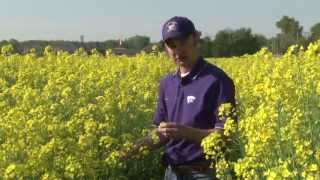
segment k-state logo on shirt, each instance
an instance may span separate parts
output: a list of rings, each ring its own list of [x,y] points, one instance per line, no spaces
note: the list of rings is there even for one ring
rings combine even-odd
[[[196,97],[194,96],[187,96],[187,104],[189,104],[193,103],[196,99]]]

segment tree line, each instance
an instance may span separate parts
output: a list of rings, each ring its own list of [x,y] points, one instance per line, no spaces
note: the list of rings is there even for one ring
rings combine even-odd
[[[238,56],[246,54],[251,54],[256,52],[263,47],[267,47],[273,54],[277,54],[279,55],[285,53],[289,46],[296,44],[304,47],[308,46],[309,43],[320,39],[320,23],[317,23],[311,27],[310,31],[304,34],[303,28],[297,20],[292,17],[287,16],[283,16],[280,20],[275,23],[276,27],[280,29],[280,33],[279,33],[274,37],[268,39],[264,36],[260,34],[253,34],[250,28],[240,28],[235,30],[229,29],[222,30],[217,33],[213,39],[206,37],[201,40],[201,49],[202,53],[209,57],[223,57]]]
[[[275,36],[268,39],[263,35],[253,33],[251,29],[246,27],[235,29],[226,29],[218,31],[213,38],[208,36],[201,38],[200,43],[200,50],[205,57],[221,57],[240,56],[246,54],[253,54],[263,47],[266,47],[275,54],[283,54],[290,45],[297,44],[306,47],[309,43],[320,39],[320,22],[313,25],[307,33],[304,32],[302,27],[299,22],[294,17],[284,16],[274,24],[281,31]],[[23,54],[26,53],[32,49],[36,49],[39,53],[43,52],[44,48],[49,45],[53,47],[56,50],[63,50],[73,52],[81,47],[90,52],[91,49],[95,49],[104,54],[106,49],[116,49],[118,48],[135,50],[137,52],[142,50],[147,52],[152,50],[155,44],[160,50],[164,50],[162,46],[163,42],[151,42],[149,36],[140,35],[136,35],[123,40],[111,40],[91,42],[69,41],[48,41],[38,40],[24,41],[20,42],[14,39],[7,41],[6,40],[0,41],[0,47],[9,44],[13,45],[14,52]]]

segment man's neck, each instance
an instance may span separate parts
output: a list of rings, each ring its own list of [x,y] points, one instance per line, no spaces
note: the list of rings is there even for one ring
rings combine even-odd
[[[181,66],[179,68],[180,74],[186,74],[190,72],[192,68]]]
[[[194,63],[192,65],[188,66],[180,66],[179,68],[180,74],[186,74],[191,72],[194,67],[197,63],[199,59],[199,56],[194,57],[198,60],[193,61]]]

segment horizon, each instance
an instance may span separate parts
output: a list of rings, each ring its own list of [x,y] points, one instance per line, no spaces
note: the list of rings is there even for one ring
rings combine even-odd
[[[213,38],[218,31],[228,29],[250,28],[254,34],[261,34],[268,38],[276,36],[280,31],[275,24],[285,15],[295,18],[303,28],[303,32],[309,32],[311,26],[319,22],[320,13],[317,9],[320,5],[320,1],[310,0],[307,3],[299,0],[283,0],[279,2],[275,0],[271,0],[266,2],[257,2],[253,0],[248,0],[240,2],[236,2],[228,0],[222,2],[217,0],[212,1],[208,0],[204,0],[201,2],[190,2],[182,4],[181,2],[177,1],[172,2],[168,0],[154,1],[141,0],[137,2],[133,2],[128,0],[122,0],[110,2],[100,0],[84,1],[80,1],[71,0],[67,1],[57,0],[53,2],[47,1],[34,0],[32,3],[23,1],[13,0],[2,0],[2,5],[0,13],[0,21],[2,22],[0,30],[0,40],[6,40],[15,39],[19,41],[39,40],[48,41],[80,41],[80,36],[84,35],[84,42],[89,42],[125,39],[137,35],[141,35],[150,37],[151,42],[157,42],[161,40],[161,28],[163,23],[171,17],[176,15],[188,17],[193,21],[197,29],[202,32],[202,37],[207,36]]]

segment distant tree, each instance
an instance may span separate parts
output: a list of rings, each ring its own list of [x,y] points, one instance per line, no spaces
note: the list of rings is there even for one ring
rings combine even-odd
[[[213,45],[212,41],[210,37],[205,37],[201,39],[200,40],[200,50],[201,54],[205,57],[212,57],[213,53],[212,52]]]
[[[267,46],[268,43],[268,39],[264,36],[260,34],[256,34],[253,36],[257,39],[256,40],[258,48],[263,48],[261,47]]]
[[[278,37],[274,37],[270,38],[267,42],[267,46],[273,54],[275,54],[279,55],[280,53],[280,41]]]
[[[248,53],[248,54],[252,54],[256,52],[261,48],[262,44],[260,44],[263,38],[261,35],[257,36],[252,34],[251,29],[249,28],[242,28],[235,31],[234,30],[233,41],[233,54],[237,56],[238,55],[242,55]]]
[[[19,41],[15,39],[11,39],[10,38],[9,43],[12,44],[13,48],[13,52],[16,53],[21,53],[22,49],[21,51],[21,47]]]
[[[130,37],[124,41],[124,46],[128,48],[140,50],[144,48],[145,47],[150,44],[150,38],[146,36],[145,36],[135,35],[137,36]]]
[[[320,39],[320,23],[316,23],[318,24],[313,25],[310,30],[311,34],[311,40],[314,41]]]
[[[302,36],[302,32],[303,28],[298,21],[293,18],[294,17],[283,16],[280,20],[276,22],[276,26],[280,29],[282,34],[295,37],[300,37]]]
[[[105,44],[105,49],[111,49],[116,47],[119,46],[119,42],[116,40],[107,40],[103,43]]]
[[[218,57],[224,57],[231,56],[232,36],[232,30],[226,29],[227,30],[222,30],[218,32],[215,36],[215,38],[213,41],[213,56]]]
[[[1,42],[0,40],[0,47],[4,46],[5,45],[9,44],[10,43],[6,40],[2,40]]]
[[[280,53],[283,53],[287,51],[288,47],[294,44],[303,45],[305,44],[306,40],[302,34],[303,28],[298,21],[293,18],[294,17],[283,16],[280,20],[276,22],[276,26],[280,29],[281,33],[279,33],[276,37],[277,40],[275,41],[279,42],[279,49],[278,49]]]
[[[252,34],[252,32],[250,28],[241,28],[236,30],[232,30],[228,29],[220,31],[217,33],[213,42],[213,55],[216,56],[228,57],[231,56],[238,56],[246,54],[252,54],[258,51],[261,47],[266,45],[266,39],[263,35]]]

